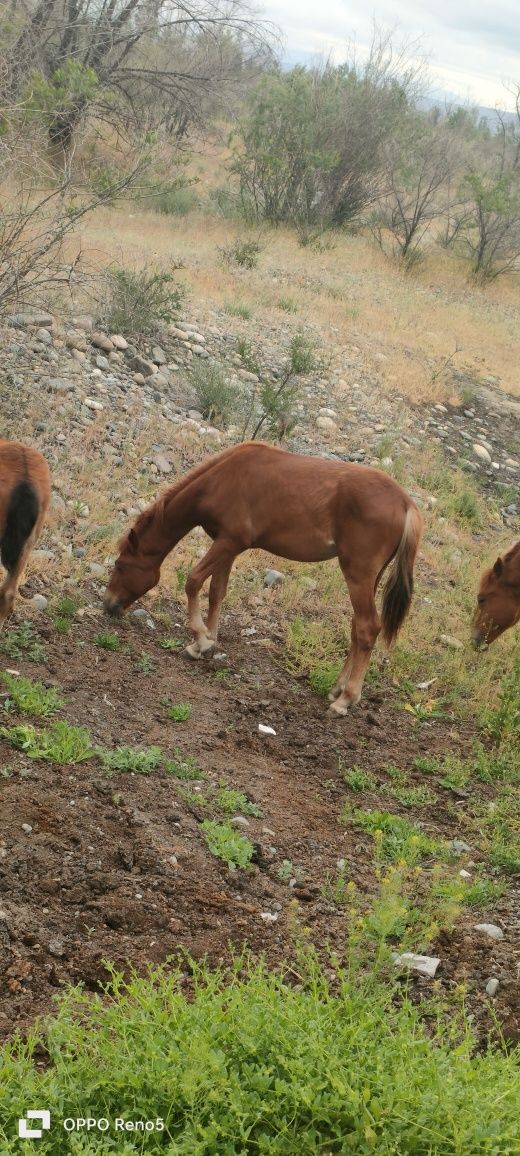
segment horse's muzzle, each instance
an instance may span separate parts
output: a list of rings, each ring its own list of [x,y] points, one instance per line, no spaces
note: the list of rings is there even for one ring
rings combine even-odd
[[[122,605],[115,596],[106,591],[103,599],[104,609],[107,614],[112,617],[117,617],[121,616],[123,609]]]

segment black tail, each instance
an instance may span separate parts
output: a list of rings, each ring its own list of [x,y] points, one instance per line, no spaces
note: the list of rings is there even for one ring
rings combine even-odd
[[[39,512],[39,499],[35,488],[31,482],[21,481],[13,489],[10,496],[3,536],[0,545],[0,558],[4,567],[8,572],[12,572],[19,560],[23,548],[36,523]]]
[[[393,567],[384,589],[382,615],[383,637],[389,646],[395,638],[408,612],[413,594],[413,567],[422,532],[422,517],[416,506],[412,504],[406,514],[402,538],[394,558]]]

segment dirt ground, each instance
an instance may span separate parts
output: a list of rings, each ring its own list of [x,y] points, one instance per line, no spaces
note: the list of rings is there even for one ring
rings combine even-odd
[[[245,943],[275,964],[294,958],[295,928],[308,928],[310,937],[322,950],[327,943],[344,959],[347,928],[345,910],[331,902],[322,886],[337,873],[338,858],[346,861],[346,876],[365,893],[375,887],[372,837],[338,820],[346,797],[361,807],[385,807],[388,801],[366,792],[349,792],[339,768],[356,764],[380,774],[390,763],[411,771],[411,781],[425,781],[413,767],[417,755],[470,749],[471,733],[460,733],[444,718],[415,727],[405,712],[396,711],[396,691],[385,666],[346,721],[329,717],[324,700],[284,670],[282,642],[244,634],[248,624],[230,612],[225,616],[221,644],[226,656],[194,664],[179,651],[166,652],[146,624],[129,617],[118,631],[129,653],[109,653],[94,644],[97,631],[109,629],[103,619],[86,614],[65,635],[34,621],[47,653],[46,666],[2,657],[2,666],[56,685],[67,703],[59,717],[88,726],[96,744],[110,749],[118,744],[159,746],[166,757],[190,755],[205,772],[205,783],[180,782],[161,768],[148,775],[121,773],[108,775],[96,758],[70,768],[32,760],[0,739],[0,995],[0,1035],[26,1029],[37,1013],[49,1012],[62,984],[81,982],[90,990],[106,979],[103,960],[144,969],[149,961],[163,961],[181,947],[214,963]],[[497,943],[472,929],[486,913],[464,911],[453,933],[443,934],[431,952],[441,957],[438,982],[448,999],[458,985],[467,984],[469,1005],[481,1036],[492,1026],[484,985],[492,974],[501,980],[493,1007],[507,1039],[520,1038],[520,998],[517,975],[520,939],[514,888],[493,910],[493,919],[508,927],[504,940]],[[262,811],[237,828],[255,842],[254,863],[249,871],[232,871],[208,852],[199,822],[208,817],[224,818],[202,800],[219,783],[242,790]],[[453,802],[463,808],[466,801],[441,788],[435,804],[401,812],[447,840],[461,835]],[[168,720],[162,700],[193,705],[190,719],[181,723]],[[183,612],[171,601],[171,633],[185,641],[187,632],[174,626]],[[432,981],[416,978],[411,982],[418,994],[429,995]],[[292,863],[296,882],[278,877],[284,859]],[[147,654],[149,673],[134,669],[137,657]],[[259,722],[275,728],[276,736],[259,735]],[[21,601],[14,623],[28,618]]]

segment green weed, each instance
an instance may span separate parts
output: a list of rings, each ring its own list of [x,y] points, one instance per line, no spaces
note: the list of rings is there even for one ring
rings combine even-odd
[[[303,980],[295,989],[293,977],[243,955],[216,972],[190,958],[188,992],[183,965],[151,970],[143,977],[111,969],[106,991],[97,997],[79,986],[60,993],[56,1014],[3,1045],[0,1060],[2,1075],[1,1133],[6,1152],[28,1103],[47,1107],[54,1127],[37,1142],[41,1156],[67,1156],[73,1143],[58,1121],[77,1115],[88,1088],[88,1114],[94,1118],[164,1120],[164,1130],[115,1142],[118,1152],[197,1152],[201,1156],[252,1151],[273,1156],[310,1156],[315,1153],[354,1152],[359,1156],[401,1154],[411,1156],[505,1156],[518,1150],[519,1054],[515,1047],[478,1049],[461,1000],[453,1002],[446,1019],[433,998],[427,1027],[421,1022],[421,1008],[370,969],[367,975],[338,967],[333,988],[311,956],[299,966]],[[84,1139],[77,1151],[100,1151],[98,1140]],[[172,1064],[182,1069],[180,1078],[172,1079]]]
[[[55,688],[51,687],[46,687],[43,683],[19,676],[2,673],[1,677],[8,691],[8,697],[4,705],[7,711],[13,706],[22,713],[38,717],[48,717],[63,706],[63,702]]]
[[[223,824],[210,820],[205,820],[201,825],[208,847],[212,854],[226,862],[230,868],[247,868],[251,861],[254,851],[254,846],[246,837],[238,833],[234,828],[227,824]]]
[[[159,640],[159,644],[162,649],[169,651],[173,651],[178,649],[182,647],[182,642],[174,637],[170,637],[166,636]]]
[[[0,727],[0,735],[8,740],[13,746],[22,751],[30,758],[47,760],[63,765],[79,763],[91,758],[95,753],[88,730],[83,727],[72,726],[65,722],[58,721],[51,724],[49,730],[37,731],[32,725],[20,725],[9,728]]]
[[[103,632],[96,635],[94,640],[96,645],[101,648],[109,651],[116,652],[122,650],[122,644],[118,635],[111,632]]]
[[[347,804],[342,817],[342,821],[350,821],[375,837],[378,856],[384,861],[392,863],[402,860],[410,866],[425,857],[438,856],[444,851],[442,844],[422,831],[421,828],[404,818],[382,811],[365,811],[358,809],[353,811]]]
[[[32,624],[28,622],[24,622],[19,626],[6,631],[0,635],[0,652],[10,657],[17,659],[25,658],[35,663],[44,663],[47,658],[46,652],[39,640]]]
[[[143,651],[142,651],[135,663],[134,668],[135,671],[146,675],[153,673],[156,669],[156,664],[150,655]]]
[[[215,797],[215,804],[221,810],[227,813],[250,815],[257,817],[261,817],[262,813],[261,809],[257,804],[250,801],[244,793],[234,789],[228,788],[225,784],[221,783]]]
[[[347,786],[354,791],[376,791],[378,788],[378,782],[371,772],[365,770],[357,766],[347,768],[343,767],[340,761],[340,771]]]
[[[165,760],[164,767],[167,773],[180,780],[205,780],[205,774],[192,758],[183,756],[176,754],[176,759]]]
[[[165,705],[167,717],[173,721],[180,722],[189,720],[192,712],[192,707],[189,703],[175,704],[169,704],[166,700],[163,705]]]
[[[61,633],[68,633],[72,625],[80,603],[75,599],[68,595],[64,595],[52,606],[50,614],[56,630]]]
[[[122,772],[131,772],[139,774],[149,774],[158,766],[162,758],[162,753],[159,747],[153,747],[141,749],[124,746],[119,746],[110,752],[101,749],[96,752],[101,760],[103,768],[111,773]]]

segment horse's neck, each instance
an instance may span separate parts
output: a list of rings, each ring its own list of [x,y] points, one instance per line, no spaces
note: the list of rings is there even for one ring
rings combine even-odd
[[[170,497],[166,495],[163,501],[163,507],[161,519],[162,524],[159,532],[162,540],[160,546],[164,548],[164,556],[169,553],[178,542],[192,529],[198,524],[198,505],[194,498],[182,490]]]

